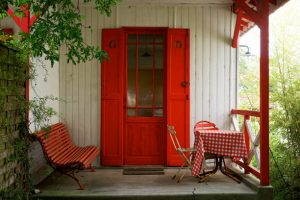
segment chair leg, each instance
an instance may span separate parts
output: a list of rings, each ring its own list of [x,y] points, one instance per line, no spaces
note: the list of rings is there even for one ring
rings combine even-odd
[[[223,157],[219,158],[221,159],[220,162],[220,170],[223,174],[227,176],[238,183],[241,183],[241,180],[238,178],[232,173],[228,171],[226,166],[225,161]],[[222,161],[224,166],[223,168],[222,166]]]
[[[203,168],[203,173],[198,176],[204,176],[214,174],[217,172],[219,165],[218,157],[216,155],[215,157],[215,164],[216,162],[215,167],[214,169],[210,171],[205,171]]]
[[[172,179],[174,179],[180,174],[181,168],[181,166],[177,171],[172,177]]]
[[[180,176],[177,181],[178,184],[181,180],[182,180],[186,173],[186,171],[185,171],[181,174],[181,176],[180,173],[182,169],[186,168],[190,168],[189,165],[189,163],[185,162],[180,166],[180,167],[177,173],[174,175],[174,180],[175,178],[178,174],[179,176],[180,174]]]
[[[177,183],[178,183],[182,180],[186,173],[186,171],[184,171],[177,181]]]
[[[91,172],[96,172],[96,170],[92,167],[92,163],[89,168],[91,169]]]

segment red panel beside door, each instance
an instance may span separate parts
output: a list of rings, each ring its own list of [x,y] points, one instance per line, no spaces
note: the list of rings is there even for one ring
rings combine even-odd
[[[101,73],[101,164],[105,166],[118,166],[123,165],[123,91],[124,69],[124,29],[103,29],[102,34],[102,49],[108,53],[110,59],[102,62]]]
[[[189,129],[189,95],[190,91],[189,86],[189,29],[169,29],[168,32],[167,75],[167,123],[170,125],[174,125],[180,142],[183,147],[188,147],[190,138]],[[168,136],[167,145],[167,166],[177,166],[182,164],[182,163],[178,155],[175,151],[173,147],[169,137]]]

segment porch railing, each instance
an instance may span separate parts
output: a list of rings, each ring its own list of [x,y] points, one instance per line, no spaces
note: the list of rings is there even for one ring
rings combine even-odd
[[[261,182],[261,174],[260,170],[261,164],[261,159],[268,159],[270,158],[261,157],[260,154],[261,151],[260,146],[260,128],[259,119],[258,122],[258,130],[254,131],[253,123],[251,123],[251,118],[253,117],[260,118],[260,112],[256,111],[242,110],[232,110],[231,112],[231,116],[232,122],[234,129],[239,131],[243,132],[245,139],[246,146],[248,154],[248,157],[242,161],[240,160],[235,160],[234,162],[245,169],[245,174],[249,174],[250,173],[256,176]],[[243,121],[242,122],[242,126],[241,130],[240,130],[237,115],[243,116],[242,117]],[[256,168],[253,164],[253,160],[254,156],[256,159]]]

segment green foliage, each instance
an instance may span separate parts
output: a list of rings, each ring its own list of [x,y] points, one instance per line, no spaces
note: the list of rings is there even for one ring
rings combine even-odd
[[[246,55],[242,54],[240,57],[239,64],[239,70],[240,68],[239,76],[240,80],[239,85],[239,90],[240,106],[239,104],[240,109],[251,110],[259,110],[259,94],[258,96],[259,88],[259,61],[258,57],[251,55]]]
[[[80,10],[79,1],[65,0],[47,0],[43,1],[29,0],[2,0],[0,5],[5,5],[9,4],[11,8],[14,6],[16,7],[15,11],[16,15],[21,15],[24,13],[18,8],[22,5],[30,5],[29,10],[30,8],[31,13],[35,13],[38,18],[31,28],[29,34],[22,33],[21,36],[22,40],[19,43],[19,48],[26,50],[30,50],[30,55],[33,57],[38,57],[45,56],[45,59],[50,61],[52,65],[59,60],[59,48],[63,45],[65,45],[67,49],[67,54],[68,62],[70,61],[74,64],[87,61],[93,59],[97,59],[101,61],[102,59],[107,57],[107,54],[96,46],[92,46],[85,43],[82,34],[82,28],[90,29],[92,28],[83,26],[83,22],[84,16],[81,15]],[[111,7],[121,0],[84,0],[84,3],[94,3],[94,7],[100,12],[109,16],[111,13]],[[0,17],[6,16],[6,6],[2,6],[0,9]]]
[[[51,107],[47,106],[47,103],[50,101],[58,101],[59,99],[55,97],[51,96],[47,96],[45,97],[34,97],[29,103],[29,110],[31,111],[32,115],[32,117],[30,123],[34,126],[34,130],[40,130],[45,127],[47,127],[50,123],[50,118],[58,113]]]
[[[270,129],[272,141],[271,146],[274,152],[274,160],[271,160],[271,176],[272,184],[275,189],[276,199],[291,199],[300,198],[300,118],[300,64],[292,60],[292,53],[284,49],[284,53],[277,54],[271,59],[272,73],[271,80],[272,92],[270,96],[272,104],[270,123]],[[277,170],[275,166],[275,160],[279,166]],[[281,170],[282,174],[281,177],[279,171]]]
[[[270,73],[271,71],[270,85],[271,89],[270,98],[272,108],[270,114],[270,132],[271,142],[270,146],[273,151],[273,156],[271,160],[271,182],[274,187],[275,199],[300,199],[300,112],[300,63],[299,56],[300,34],[299,36],[300,26],[299,20],[300,15],[299,11],[300,5],[299,1],[293,1],[285,7],[281,9],[279,13],[272,18],[273,23],[271,27],[273,43],[271,47],[272,53],[270,60]]]

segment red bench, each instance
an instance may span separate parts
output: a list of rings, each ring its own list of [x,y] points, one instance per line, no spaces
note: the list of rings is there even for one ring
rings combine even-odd
[[[93,173],[96,170],[92,167],[92,163],[96,158],[99,154],[98,148],[94,146],[90,146],[80,147],[73,144],[68,131],[64,124],[60,123],[52,125],[49,129],[40,131],[35,134],[42,146],[45,157],[53,168],[70,177],[76,181],[82,191],[84,187],[79,180],[75,175],[78,171],[83,169],[90,168]]]

